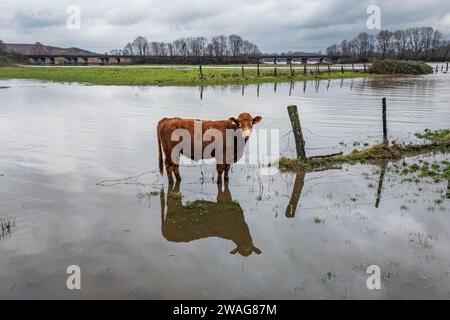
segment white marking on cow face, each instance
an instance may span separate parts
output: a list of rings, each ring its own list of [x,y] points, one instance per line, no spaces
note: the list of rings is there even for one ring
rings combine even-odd
[[[249,138],[251,136],[252,130],[251,128],[249,129],[242,130],[242,137],[245,138]]]

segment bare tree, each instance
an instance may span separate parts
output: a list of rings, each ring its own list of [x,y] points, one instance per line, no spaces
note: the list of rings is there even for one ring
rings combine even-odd
[[[175,55],[183,56],[187,56],[188,53],[186,40],[185,38],[182,38],[175,40],[173,43]]]
[[[236,57],[240,55],[241,48],[243,39],[240,36],[233,34],[228,37],[228,41],[231,54],[234,57]]]
[[[398,30],[393,33],[393,43],[394,49],[398,58],[403,59],[404,59],[406,55],[406,51],[408,48],[408,41],[407,34],[405,30]]]
[[[425,59],[428,59],[431,53],[431,45],[433,38],[433,33],[434,31],[432,27],[421,27],[420,30],[420,34],[422,41],[423,54]]]
[[[387,30],[382,30],[384,31],[380,31],[377,35],[377,40],[378,44],[377,47],[382,59],[386,58],[391,47],[391,41],[393,34],[393,33]]]
[[[123,54],[126,55],[134,55],[133,45],[132,45],[129,41],[124,48],[123,50]]]
[[[334,44],[326,49],[326,54],[330,56],[338,56],[342,55],[341,49],[338,44]]]
[[[171,57],[175,56],[174,55],[174,47],[173,43],[167,43],[167,45],[168,55]]]
[[[431,59],[435,59],[436,58],[436,54],[438,50],[442,43],[442,34],[440,31],[436,30],[433,33],[433,35],[431,43]]]
[[[221,35],[220,36],[216,36],[212,38],[211,43],[213,51],[213,54],[217,59],[219,62],[219,59],[226,55],[228,50],[227,45],[227,39],[225,36]]]
[[[122,55],[123,53],[123,51],[119,49],[112,49],[111,51],[110,49],[109,55]]]
[[[161,54],[159,49],[159,45],[158,42],[150,42],[149,45],[149,54],[153,56],[160,56]]]
[[[210,57],[213,57],[214,55],[214,48],[212,43],[208,43],[206,46],[205,51],[206,49],[206,55]]]
[[[140,56],[144,56],[148,54],[149,52],[149,45],[148,41],[145,37],[139,36],[132,42],[133,50],[135,53],[136,54]]]
[[[408,39],[408,43],[412,51],[414,59],[415,58],[419,58],[419,55],[423,47],[423,39],[421,35],[420,28],[416,27],[417,28],[410,28],[406,30],[406,32]]]

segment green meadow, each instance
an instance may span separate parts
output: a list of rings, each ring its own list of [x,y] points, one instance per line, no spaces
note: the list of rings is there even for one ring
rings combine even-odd
[[[368,73],[356,72],[327,71],[318,73],[311,70],[303,75],[303,68],[295,68],[293,75],[289,69],[278,67],[275,73],[275,67],[261,68],[259,77],[255,68],[244,68],[244,74],[241,68],[212,68],[202,67],[202,75],[199,68],[185,67],[171,68],[159,67],[132,66],[112,67],[106,66],[104,67],[0,67],[0,79],[27,79],[65,83],[79,83],[89,85],[121,85],[144,86],[191,86],[241,84],[273,83],[309,80],[372,77],[381,76]]]

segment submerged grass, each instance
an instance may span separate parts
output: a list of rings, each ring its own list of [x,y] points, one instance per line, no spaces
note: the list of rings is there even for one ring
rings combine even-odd
[[[387,161],[398,160],[404,157],[416,155],[422,153],[437,151],[447,151],[450,149],[449,130],[441,130],[437,131],[428,131],[418,135],[433,142],[424,144],[407,145],[380,143],[362,150],[355,150],[351,153],[346,155],[339,155],[331,157],[319,158],[311,158],[303,159],[283,157],[279,159],[279,168],[281,172],[292,171],[313,171],[319,169],[331,167],[342,164],[369,163],[382,163]]]
[[[275,75],[273,68],[261,69],[259,78],[255,69],[245,69],[243,76],[241,69],[222,69],[202,68],[203,77],[200,74],[199,69],[189,69],[130,67],[121,67],[0,67],[0,79],[28,79],[67,83],[78,83],[96,85],[147,85],[168,86],[199,85],[197,86],[210,85],[246,84],[269,83],[324,79],[335,79],[369,77],[379,76],[374,74],[358,72],[347,72],[343,73],[333,71],[329,73],[309,73],[305,75],[297,69],[292,76],[289,70],[278,69]]]
[[[439,143],[445,142],[443,143],[450,143],[450,130],[443,130],[433,131],[429,129],[424,129],[426,130],[422,133],[416,133],[415,136],[419,138],[428,140]]]

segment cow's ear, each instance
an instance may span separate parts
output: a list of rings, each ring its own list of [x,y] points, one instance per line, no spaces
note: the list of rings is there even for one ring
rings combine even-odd
[[[253,118],[253,124],[255,124],[259,123],[262,119],[262,117],[260,116],[255,116],[257,117]]]
[[[230,254],[236,254],[238,250],[238,247],[237,247],[231,251],[230,250]]]
[[[231,117],[230,116],[229,120],[234,126],[239,127],[239,120],[235,119],[237,118]]]

